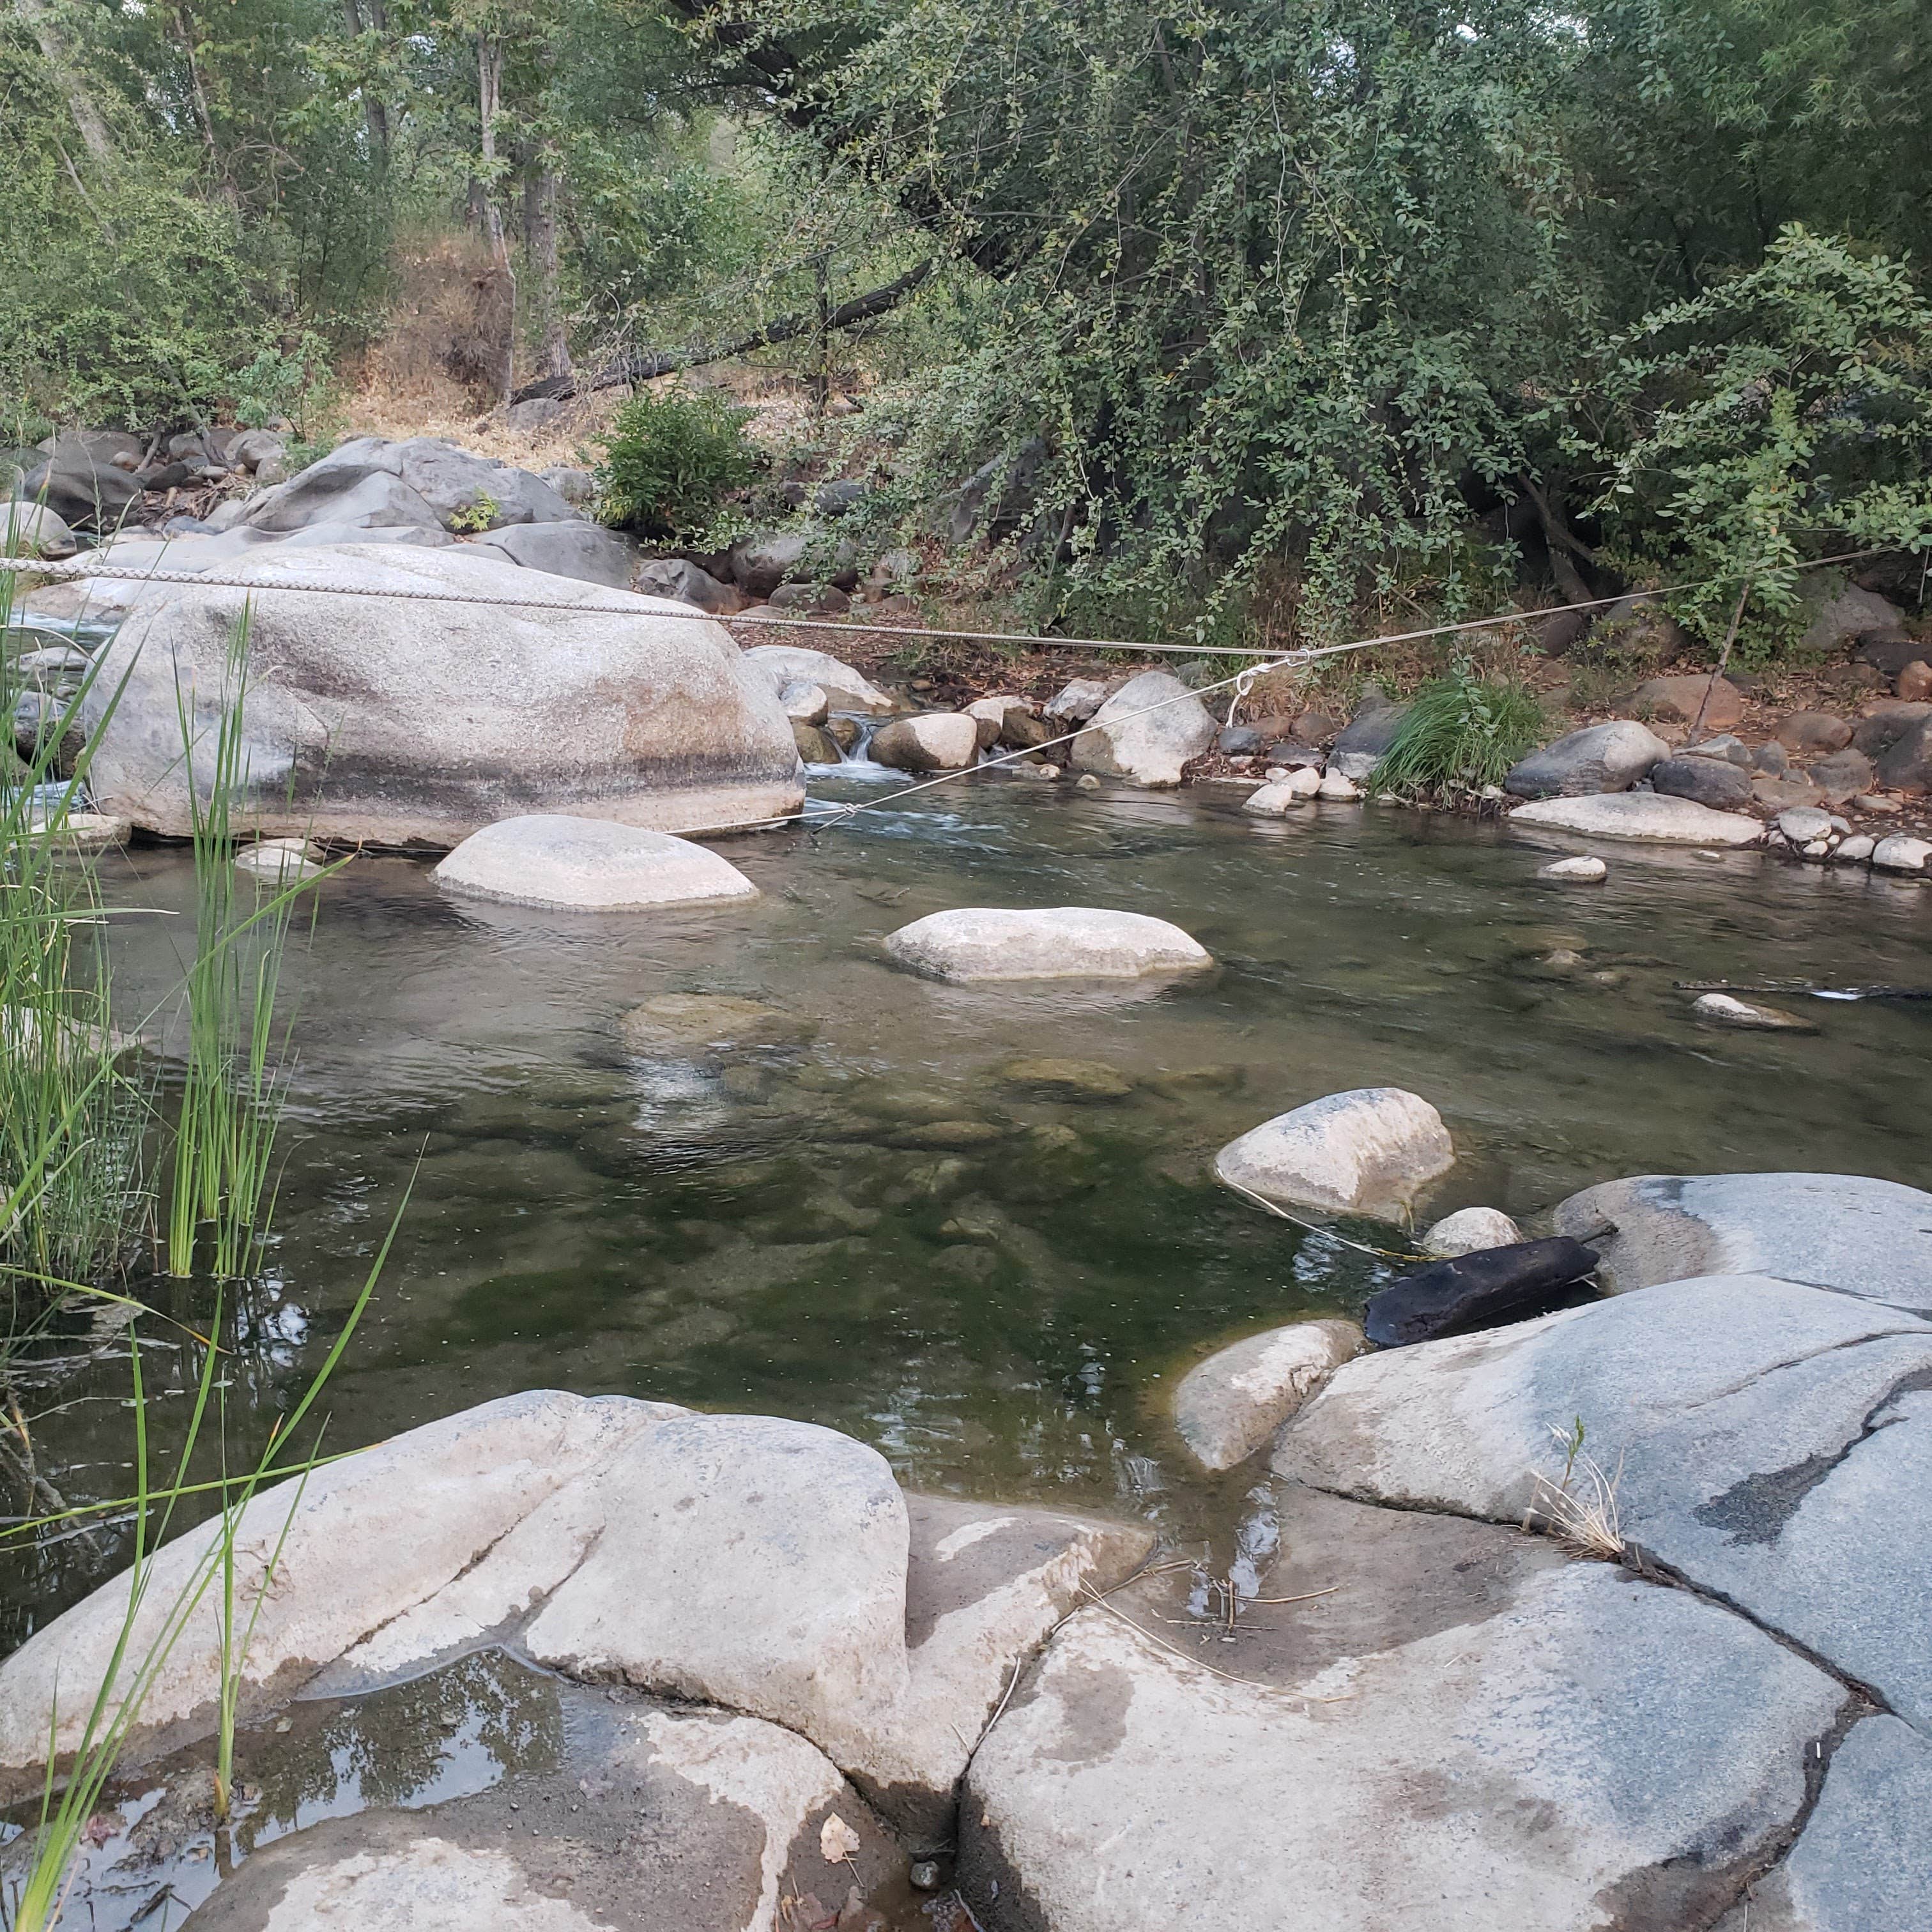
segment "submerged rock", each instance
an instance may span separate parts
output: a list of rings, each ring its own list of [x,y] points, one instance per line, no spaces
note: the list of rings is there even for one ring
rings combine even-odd
[[[932,978],[962,983],[1001,980],[1124,979],[1204,969],[1214,964],[1210,955],[1178,927],[1146,915],[1095,908],[1064,907],[1032,910],[964,908],[931,914],[890,934],[884,943],[887,955],[899,964]]]
[[[1453,1143],[1438,1112],[1420,1097],[1400,1089],[1381,1087],[1330,1095],[1270,1120],[1222,1148],[1214,1165],[1217,1177],[1232,1186],[1279,1204],[1402,1219],[1424,1188],[1450,1170],[1456,1160]]]
[[[1125,1099],[1136,1090],[1133,1080],[1116,1068],[1102,1062],[1067,1058],[1045,1058],[1016,1060],[1001,1068],[1002,1078],[1012,1085],[1028,1088],[1054,1098],[1078,1101],[1105,1101]]]
[[[1524,1238],[1516,1222],[1502,1211],[1486,1207],[1473,1207],[1455,1212],[1435,1223],[1424,1233],[1419,1244],[1424,1254],[1448,1259],[1491,1248],[1504,1247],[1522,1243]]]
[[[1456,1330],[1501,1325],[1546,1304],[1552,1295],[1588,1276],[1598,1260],[1595,1252],[1568,1238],[1559,1236],[1462,1253],[1406,1275],[1375,1294],[1368,1304],[1364,1324],[1368,1341],[1383,1349],[1415,1346]]]
[[[812,1022],[751,998],[724,994],[671,993],[658,995],[625,1013],[619,1022],[619,1032],[627,1048],[641,1054],[791,1042],[811,1033]]]
[[[1607,877],[1608,866],[1602,859],[1592,856],[1579,856],[1552,862],[1538,868],[1538,878],[1556,883],[1600,883]]]
[[[318,850],[302,838],[273,838],[259,841],[238,851],[233,861],[236,869],[272,885],[291,884],[320,877],[326,869]]]
[[[1719,812],[1686,799],[1620,791],[1588,796],[1553,797],[1520,806],[1507,821],[1514,830],[1574,832],[1589,836],[1660,843],[1717,847],[1746,845],[1759,841],[1764,829],[1756,818],[1742,814]]]
[[[1154,789],[1178,786],[1185,764],[1206,752],[1214,744],[1217,728],[1203,704],[1179,680],[1163,671],[1147,671],[1129,680],[1092,714],[1089,728],[1072,742],[1070,762],[1077,768]]]
[[[1891,1180],[1847,1174],[1775,1172],[1684,1176],[1642,1176],[1603,1184],[1569,1196],[1555,1209],[1555,1226],[1600,1250],[1600,1279],[1612,1294],[1700,1275],[1773,1275],[1932,1316],[1932,1195]]]
[[[1211,1472],[1225,1470],[1255,1454],[1342,1364],[1363,1350],[1364,1333],[1358,1324],[1340,1318],[1299,1322],[1268,1330],[1218,1351],[1190,1370],[1174,1391],[1174,1418],[1178,1430],[1197,1460]]]
[[[669,835],[604,820],[538,813],[485,826],[460,844],[434,868],[434,877],[446,889],[460,896],[529,905],[605,911],[636,911],[706,901],[755,898],[758,890],[729,862],[703,846]]]
[[[530,574],[472,546],[356,545],[307,550],[268,545],[224,569],[237,583],[147,590],[104,652],[82,722],[100,734],[88,775],[99,808],[172,836],[191,830],[177,692],[190,698],[200,758],[212,760],[235,625],[252,613],[244,749],[250,785],[236,808],[237,824],[265,834],[446,847],[518,812],[571,812],[669,830],[754,823],[793,811],[803,794],[790,724],[767,684],[746,672],[729,635],[707,621],[668,616],[649,599],[561,579],[547,580],[544,597],[561,608],[528,608]],[[367,594],[340,595],[300,587],[320,582]]]
[[[1720,992],[1708,992],[1700,996],[1693,1003],[1693,1012],[1702,1022],[1745,1030],[1815,1033],[1819,1030],[1815,1022],[1779,1009],[1747,1002]]]

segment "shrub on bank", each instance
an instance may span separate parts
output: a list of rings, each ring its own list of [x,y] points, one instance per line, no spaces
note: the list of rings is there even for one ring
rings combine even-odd
[[[602,518],[608,524],[668,541],[695,536],[713,522],[728,496],[752,483],[759,470],[759,454],[745,438],[742,427],[752,412],[714,393],[673,391],[661,397],[640,392],[619,410],[604,442],[605,458],[596,470]]]

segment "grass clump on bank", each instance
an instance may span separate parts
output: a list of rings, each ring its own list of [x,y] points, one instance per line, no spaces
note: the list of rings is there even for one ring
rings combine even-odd
[[[1466,661],[1422,686],[1410,704],[1392,742],[1370,777],[1370,789],[1414,794],[1500,784],[1510,768],[1538,743],[1548,726],[1543,701],[1520,680],[1487,676]]]

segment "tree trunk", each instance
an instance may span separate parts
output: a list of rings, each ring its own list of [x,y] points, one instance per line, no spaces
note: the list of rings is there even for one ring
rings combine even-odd
[[[538,154],[530,178],[526,202],[526,250],[538,280],[537,297],[541,340],[542,375],[547,378],[568,378],[573,368],[563,312],[560,285],[557,209],[559,180],[548,152]]]
[[[11,0],[15,15],[28,27],[64,100],[83,142],[96,164],[104,169],[112,164],[115,152],[104,121],[81,76],[70,61],[58,30],[41,0]]]
[[[478,37],[480,179],[484,230],[490,252],[494,274],[502,279],[508,296],[496,384],[500,400],[508,401],[512,390],[515,326],[515,280],[502,214],[497,180],[496,118],[500,110],[504,52],[502,40],[492,35]]]
[[[373,71],[365,76],[361,86],[365,123],[372,152],[380,166],[386,166],[389,158],[390,134],[387,108],[374,82]],[[356,0],[344,0],[346,25],[350,38],[360,40],[366,28]],[[369,25],[376,35],[379,52],[385,41],[387,16],[381,0],[371,0]]]

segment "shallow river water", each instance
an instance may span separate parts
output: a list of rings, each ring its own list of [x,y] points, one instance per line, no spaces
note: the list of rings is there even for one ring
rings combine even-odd
[[[1215,1149],[1265,1118],[1338,1089],[1390,1083],[1427,1096],[1448,1120],[1462,1159],[1428,1209],[1490,1202],[1528,1222],[1575,1188],[1622,1174],[1785,1168],[1844,1169],[1924,1185],[1931,1004],[1784,999],[1820,1023],[1815,1036],[1713,1033],[1696,1026],[1674,980],[1809,976],[1828,983],[1931,983],[1932,892],[1752,856],[1614,851],[1606,885],[1565,890],[1534,880],[1545,852],[1490,826],[1372,807],[1307,809],[1282,823],[1244,819],[1234,790],[1147,796],[986,778],[827,830],[719,842],[764,892],[756,903],[646,916],[561,915],[447,899],[418,861],[370,856],[322,888],[319,920],[290,966],[298,1060],[270,1267],[226,1311],[231,1458],[249,1454],[330,1344],[414,1172],[413,1191],[384,1280],[330,1388],[326,1449],[349,1448],[503,1393],[544,1385],[773,1412],[832,1425],[878,1446],[908,1485],[1145,1514],[1227,1556],[1267,1534],[1238,1476],[1219,1486],[1190,1480],[1166,1413],[1174,1381],[1210,1347],[1304,1313],[1355,1312],[1387,1265],[1269,1217],[1212,1180]],[[890,968],[877,942],[894,927],[944,907],[1076,903],[1156,913],[1192,932],[1220,962],[1215,974],[1174,988],[943,987]],[[34,1424],[40,1462],[76,1503],[132,1486],[125,1357],[107,1355]],[[748,996],[790,1016],[774,1038],[728,1051],[626,1051],[618,1019],[655,995],[694,991]],[[116,1536],[70,1538],[8,1568],[4,1649],[124,1560]],[[179,983],[179,919],[118,922],[116,992],[124,1024],[139,1021]],[[110,902],[180,911],[193,903],[185,854],[148,847],[108,864]],[[184,1322],[210,1318],[210,1292],[155,1292]],[[1091,1062],[1076,1085],[1016,1061]]]

